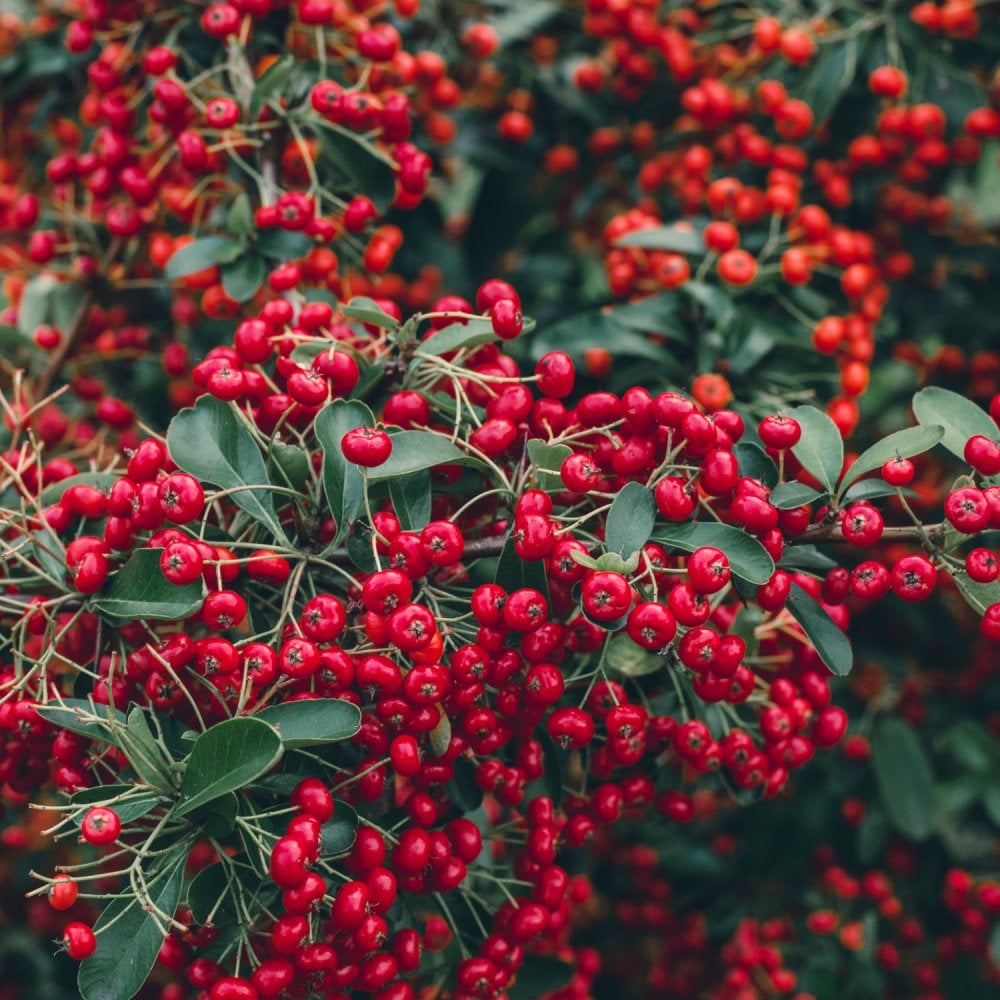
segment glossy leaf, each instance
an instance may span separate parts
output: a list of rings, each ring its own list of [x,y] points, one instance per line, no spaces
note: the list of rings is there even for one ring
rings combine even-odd
[[[276,730],[283,744],[287,747],[318,745],[349,739],[359,731],[361,722],[360,708],[345,700],[333,698],[320,698],[289,701],[267,707],[253,716],[267,723]]]
[[[979,615],[983,615],[988,607],[1000,601],[1000,580],[996,580],[989,583],[980,583],[973,580],[965,572],[957,571],[952,574],[955,585],[969,606]]]
[[[358,823],[358,817],[353,808],[345,802],[338,800],[335,805],[334,817],[323,825],[320,832],[320,848],[321,856],[326,857],[338,856],[348,851],[354,845]]]
[[[146,815],[161,804],[161,798],[153,793],[135,795],[136,786],[129,784],[116,784],[83,789],[73,794],[70,804],[72,808],[106,805],[114,809],[123,825],[127,824]],[[87,811],[81,808],[73,817],[74,824],[79,827],[82,823]]]
[[[914,840],[925,840],[933,831],[936,821],[935,781],[929,760],[915,731],[899,717],[890,716],[881,719],[876,723],[872,738],[872,763],[880,796],[890,823],[899,833]]]
[[[796,482],[789,482],[776,485],[771,493],[770,501],[773,506],[781,510],[793,509],[815,501],[826,494],[804,484]]]
[[[691,522],[659,529],[653,534],[653,541],[690,553],[703,546],[717,547],[727,555],[733,575],[758,585],[766,583],[774,572],[774,564],[770,555],[757,539],[737,527],[713,522]]]
[[[364,503],[364,489],[362,476],[357,466],[347,461],[341,449],[341,440],[348,431],[361,426],[373,427],[375,422],[371,410],[363,402],[351,400],[335,400],[326,406],[317,416],[314,423],[315,434],[323,450],[322,476],[329,512],[334,518],[337,526],[333,542],[337,543],[343,539]]]
[[[392,162],[379,153],[372,144],[346,129],[324,123],[317,131],[326,156],[357,190],[363,190],[380,211],[384,211],[395,197],[395,176]]]
[[[89,738],[117,744],[117,733],[126,726],[126,717],[121,711],[111,706],[94,703],[86,699],[63,699],[62,701],[36,706],[36,711],[58,728],[65,729]]]
[[[369,470],[369,481],[376,482],[407,475],[442,464],[476,464],[477,460],[462,451],[444,435],[422,430],[404,430],[392,435],[392,453],[384,463]]]
[[[624,558],[631,557],[648,541],[656,521],[656,508],[652,491],[637,482],[629,482],[619,492],[613,501],[606,520],[605,543],[609,551],[616,552]]]
[[[913,397],[913,411],[920,425],[940,425],[943,429],[942,444],[957,457],[964,460],[964,447],[969,438],[976,435],[982,435],[993,439],[997,437],[997,426],[982,408],[967,398],[952,391],[938,387],[927,387]]]
[[[605,651],[604,662],[609,670],[626,677],[638,677],[657,672],[663,668],[665,662],[663,658],[655,653],[639,646],[626,633],[620,633],[610,639]]]
[[[797,420],[801,427],[802,433],[800,440],[792,449],[794,456],[828,491],[832,493],[840,476],[843,463],[843,441],[837,426],[825,412],[813,406],[800,406],[783,411],[789,416]]]
[[[394,510],[404,531],[419,531],[427,525],[431,518],[432,499],[430,473],[426,470],[421,470],[410,474],[390,479],[388,483],[390,497]]]
[[[247,113],[249,121],[256,122],[262,108],[266,101],[273,97],[279,96],[289,79],[296,65],[295,55],[285,54],[270,65],[264,73],[260,75],[255,84]]]
[[[881,468],[884,463],[896,458],[908,458],[924,453],[941,441],[945,433],[944,427],[937,424],[923,424],[916,427],[907,428],[889,435],[867,449],[855,461],[845,473],[839,485],[840,492],[868,472]]]
[[[196,239],[174,252],[167,262],[164,271],[166,278],[172,281],[216,265],[220,259],[220,253],[233,244],[233,240],[226,236],[210,236]]]
[[[538,488],[548,492],[558,492],[565,489],[560,473],[562,464],[572,453],[572,449],[566,444],[549,444],[534,438],[528,440],[526,448],[528,456],[535,470]]]
[[[109,902],[94,926],[97,937],[97,947],[93,955],[81,963],[77,980],[81,1000],[131,1000],[140,990],[152,969],[163,940],[161,928],[142,900],[131,893]],[[183,850],[166,856],[157,872],[146,872],[146,883],[150,900],[159,911],[172,915],[180,902],[187,852]]]
[[[433,333],[418,345],[419,352],[429,355],[438,356],[467,347],[474,347],[499,340],[493,330],[491,320],[472,319],[464,322],[456,322]]]
[[[239,717],[218,723],[198,736],[186,761],[176,814],[182,816],[205,804],[230,792],[243,788],[275,765],[282,755],[282,741],[276,729],[259,718]]]
[[[24,286],[17,312],[17,328],[25,337],[32,337],[38,327],[47,322],[50,314],[51,297],[59,283],[57,278],[50,274],[40,274],[29,280]]]
[[[313,246],[313,241],[303,232],[279,229],[269,229],[258,234],[255,245],[258,252],[267,258],[285,262],[306,255]]]
[[[155,787],[169,789],[172,785],[170,770],[162,751],[154,737],[143,709],[136,706],[129,710],[125,731],[120,737],[123,752],[139,778],[146,784]]]
[[[252,252],[244,254],[233,261],[222,266],[221,275],[223,289],[228,297],[237,302],[245,302],[251,299],[263,284],[266,274],[266,265],[263,257],[256,253]]]
[[[196,612],[202,604],[202,581],[184,585],[175,585],[165,578],[160,568],[161,549],[136,549],[122,569],[113,575],[104,590],[90,600],[90,607],[106,617],[118,621],[151,620],[182,620]]]
[[[507,991],[508,1000],[535,1000],[567,985],[573,975],[573,967],[564,961],[550,956],[527,955],[518,969],[515,982]]]
[[[741,442],[736,444],[733,450],[736,455],[741,475],[756,479],[770,488],[774,488],[778,482],[778,471],[777,467],[761,446],[751,442]]]
[[[853,651],[849,640],[821,605],[797,584],[793,584],[786,604],[788,609],[799,623],[825,665],[836,675],[845,676],[850,673],[853,665]]]
[[[352,299],[348,303],[340,305],[339,310],[346,317],[368,324],[391,330],[399,328],[399,321],[380,308],[374,300],[366,297],[357,297]]]
[[[231,885],[226,866],[220,861],[203,869],[196,874],[188,887],[186,899],[195,923],[204,926],[210,923],[217,926],[225,922],[232,922],[237,919],[236,910],[230,889]]]
[[[624,235],[616,241],[616,245],[622,247],[632,247],[663,251],[670,251],[682,254],[704,254],[706,250],[704,240],[699,233],[687,228],[681,228],[675,225],[669,225],[635,230]]]
[[[279,538],[284,538],[284,532],[277,518],[264,459],[258,446],[229,403],[205,394],[192,407],[181,410],[170,422],[167,435],[167,445],[171,457],[178,467],[202,481],[224,489],[234,489],[228,498],[257,521],[266,526]],[[243,486],[256,487],[251,489],[235,489]]]

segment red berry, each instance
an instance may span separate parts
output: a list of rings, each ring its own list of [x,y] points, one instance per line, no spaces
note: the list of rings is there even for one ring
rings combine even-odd
[[[118,837],[121,831],[122,825],[118,814],[108,807],[92,807],[85,815],[81,825],[81,832],[84,839],[90,844],[99,846],[113,843]]]

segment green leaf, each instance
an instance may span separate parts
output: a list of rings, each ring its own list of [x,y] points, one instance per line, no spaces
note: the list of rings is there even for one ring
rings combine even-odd
[[[845,676],[850,673],[853,665],[853,651],[849,640],[821,605],[797,584],[793,584],[786,604],[789,610],[798,622],[826,666],[836,675]]]
[[[185,619],[197,611],[202,603],[202,581],[177,586],[165,578],[160,568],[161,549],[136,549],[122,568],[111,577],[103,592],[90,599],[89,607],[108,618],[119,621],[156,620],[172,621]]]
[[[1000,828],[1000,786],[994,782],[985,787],[982,793],[982,804],[986,813],[995,827]]]
[[[126,718],[123,712],[108,705],[94,703],[86,699],[64,699],[60,702],[36,706],[36,712],[58,727],[91,738],[118,745],[118,733],[126,726]]]
[[[133,769],[142,782],[153,787],[170,789],[173,784],[168,766],[162,752],[153,735],[143,709],[134,706],[128,711],[126,728],[120,739],[123,751]]]
[[[340,800],[336,800],[334,817],[323,825],[320,832],[320,852],[322,857],[331,857],[341,855],[349,851],[355,842],[358,823],[358,816],[351,806]]]
[[[228,213],[226,226],[230,234],[237,237],[245,237],[250,235],[254,230],[253,212],[247,193],[241,191],[235,198]],[[293,58],[286,55],[286,59]]]
[[[232,886],[228,876],[227,866],[220,861],[203,869],[195,875],[188,887],[186,900],[194,922],[201,926],[207,925],[211,916],[213,925],[236,921],[236,908],[231,890]],[[217,918],[225,916],[223,922]]]
[[[913,840],[924,840],[931,834],[936,823],[935,781],[931,766],[918,737],[912,728],[897,716],[887,716],[876,722],[872,738],[872,764],[880,794],[889,822],[899,833]]]
[[[907,458],[924,453],[941,441],[945,433],[944,427],[936,424],[921,424],[920,426],[904,429],[889,435],[864,451],[855,461],[845,473],[839,485],[839,489],[842,493],[846,487],[867,473],[881,467],[884,463],[896,458]]]
[[[314,245],[312,239],[302,232],[279,229],[269,229],[258,234],[255,245],[257,251],[265,257],[271,259],[275,259],[283,263],[306,255]]]
[[[612,503],[606,519],[605,541],[607,549],[627,558],[636,553],[648,541],[656,521],[656,508],[652,491],[636,482],[629,482],[621,490]]]
[[[812,502],[826,495],[825,494],[799,482],[789,482],[776,485],[771,493],[770,501],[773,506],[782,510],[793,509]]]
[[[263,74],[256,80],[248,108],[248,119],[250,123],[256,123],[264,103],[271,97],[279,95],[287,83],[296,65],[296,58],[290,54],[286,54],[271,64]]]
[[[30,280],[25,284],[17,311],[17,328],[25,337],[32,337],[38,327],[47,322],[50,314],[51,296],[59,284],[58,278],[50,274],[40,274]]]
[[[388,487],[394,511],[405,531],[420,531],[430,522],[432,499],[430,473],[426,470],[421,470],[410,474],[389,480]]]
[[[986,609],[993,604],[1000,602],[1000,581],[996,580],[988,583],[979,583],[973,580],[963,571],[954,571],[952,577],[957,588],[970,607],[980,615],[985,614]]]
[[[285,747],[294,747],[326,744],[344,740],[354,736],[361,727],[361,710],[351,702],[334,698],[320,698],[289,701],[267,707],[252,717],[267,723],[275,729]]]
[[[998,435],[997,426],[984,410],[967,398],[949,390],[937,387],[929,387],[918,392],[913,399],[913,412],[920,425],[940,425],[944,430],[941,442],[948,450],[964,461],[964,447],[969,438],[976,435],[982,435],[996,441]]]
[[[639,646],[626,633],[620,633],[609,639],[604,656],[604,663],[611,670],[625,677],[639,677],[660,671],[664,665],[664,658]]]
[[[820,124],[832,114],[853,81],[857,70],[859,54],[859,39],[855,34],[836,45],[824,46],[802,88],[801,97],[812,107],[815,123]]]
[[[418,345],[418,350],[423,354],[438,356],[467,347],[474,347],[499,340],[493,330],[491,320],[472,319],[465,322],[456,322],[433,333]]]
[[[392,162],[377,151],[371,143],[346,129],[323,122],[317,122],[320,141],[326,155],[332,163],[351,183],[356,190],[363,191],[383,213],[395,198],[395,174]]]
[[[736,455],[741,475],[755,479],[773,489],[778,484],[778,472],[777,467],[761,446],[750,442],[742,442],[735,445],[733,450]]]
[[[367,297],[354,297],[346,304],[339,305],[339,311],[346,317],[379,327],[391,330],[399,328],[399,323],[395,318],[384,311],[371,299]]]
[[[792,449],[794,456],[830,493],[834,492],[835,486],[840,476],[843,463],[843,441],[837,426],[825,412],[813,406],[800,406],[785,411],[787,415],[795,419],[800,424],[802,432],[800,440]]]
[[[356,518],[364,503],[364,489],[362,476],[358,467],[346,460],[341,449],[341,440],[348,431],[361,426],[374,427],[374,417],[367,405],[359,401],[340,399],[330,403],[315,417],[314,430],[323,452],[322,476],[329,511],[336,521],[336,529],[333,544],[339,543],[346,535],[352,521]]]
[[[724,552],[728,559],[734,575],[756,585],[762,585],[769,580],[774,571],[774,564],[770,555],[757,539],[737,527],[713,522],[690,522],[678,525],[671,525],[654,533],[652,541],[691,553],[703,546],[715,547]]]
[[[535,1000],[566,985],[572,977],[574,971],[572,966],[562,960],[549,956],[527,955],[518,969],[515,982],[507,992],[508,1000]]]
[[[250,485],[253,489],[238,489],[229,495],[230,500],[272,531],[277,538],[283,539],[285,535],[276,515],[265,463],[260,449],[229,403],[206,395],[199,398],[195,406],[181,410],[171,421],[167,433],[167,445],[171,457],[178,467],[203,481],[227,490]]]
[[[616,241],[618,247],[632,247],[664,251],[670,251],[682,254],[705,254],[706,247],[702,236],[698,232],[675,225],[670,225],[637,230],[625,234]]]
[[[295,489],[303,489],[308,481],[311,467],[308,453],[301,447],[272,439],[269,445],[269,460],[286,478],[291,487]]]
[[[497,33],[501,48],[521,39],[529,37],[560,11],[560,4],[547,0],[533,0],[530,4],[512,5],[508,11],[501,15],[491,17],[490,24]]]
[[[123,825],[127,824],[148,814],[161,803],[160,797],[155,794],[135,794],[136,788],[131,784],[116,784],[83,789],[72,796],[70,802],[71,807],[80,811],[73,817],[74,824],[80,827],[86,814],[83,807],[90,807],[96,805],[106,805],[114,809]]]
[[[245,302],[251,299],[263,284],[266,273],[266,264],[264,258],[255,252],[247,252],[233,261],[224,265],[221,270],[222,285],[227,296],[237,302]]]
[[[497,563],[494,581],[510,593],[517,589],[528,587],[535,589],[545,595],[548,594],[544,560],[524,560],[517,555],[512,537],[508,537]]]
[[[407,475],[442,464],[478,464],[477,460],[460,449],[445,435],[419,430],[405,430],[392,435],[392,453],[384,463],[369,470],[368,477],[372,483]]]
[[[948,751],[966,768],[971,771],[989,775],[1000,769],[1000,743],[985,727],[972,719],[966,718],[959,721],[947,729],[940,738],[941,745]]]
[[[526,448],[528,456],[534,468],[538,488],[548,492],[559,492],[565,489],[560,473],[561,467],[566,458],[572,454],[572,449],[566,444],[548,444],[536,438],[528,439]]]
[[[97,937],[97,946],[93,955],[81,963],[77,980],[80,1000],[131,1000],[140,990],[148,977],[164,939],[162,930],[153,915],[147,911],[145,902],[130,893],[109,902],[94,926]],[[187,851],[181,850],[167,856],[159,871],[145,873],[149,899],[159,911],[172,915],[180,902]]]
[[[79,311],[84,302],[85,294],[81,286],[73,282],[63,282],[57,284],[52,290],[49,300],[49,308],[52,322],[60,331],[67,332],[74,326]]]
[[[881,498],[887,496],[894,496],[899,488],[891,486],[882,479],[878,478],[860,480],[852,484],[842,495],[842,500],[852,502]],[[915,496],[916,492],[908,488],[901,488],[904,496]]]
[[[186,815],[201,806],[230,792],[244,788],[256,778],[270,770],[282,756],[282,741],[275,728],[258,718],[240,717],[220,722],[199,735],[186,762],[176,814],[180,816]]]
[[[1000,922],[997,922],[990,933],[989,944],[989,948],[992,960],[995,965],[1000,965]]]
[[[164,271],[166,278],[172,281],[216,265],[219,261],[219,254],[234,242],[229,237],[223,236],[210,236],[197,239],[174,252],[166,264]]]
[[[87,485],[106,492],[120,477],[116,472],[84,472],[66,478],[50,484],[42,490],[40,499],[43,504],[56,503],[64,491],[68,488],[75,485]]]

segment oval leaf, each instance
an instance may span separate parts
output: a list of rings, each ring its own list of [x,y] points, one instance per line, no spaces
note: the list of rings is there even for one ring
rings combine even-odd
[[[200,581],[184,585],[175,585],[165,578],[160,568],[161,549],[137,549],[131,556],[123,568],[113,575],[103,592],[90,600],[90,607],[106,617],[117,621],[150,620],[181,620],[196,612],[202,604],[202,585]]]
[[[804,484],[797,482],[789,482],[776,485],[771,493],[770,501],[773,506],[781,510],[793,509],[812,502],[825,495],[824,494]]]
[[[361,721],[361,710],[351,702],[334,698],[292,700],[268,707],[252,716],[267,723],[277,731],[282,743],[287,747],[325,744],[347,739],[359,732]]]
[[[430,522],[432,507],[432,498],[430,474],[426,469],[414,473],[389,480],[388,487],[394,511],[405,531],[420,531]]]
[[[637,482],[628,482],[615,497],[607,516],[605,538],[607,549],[627,559],[637,552],[648,541],[655,524],[656,508],[652,491]]]
[[[913,400],[913,411],[920,425],[940,425],[943,429],[942,444],[955,455],[964,460],[964,446],[971,436],[982,435],[996,441],[999,429],[988,414],[972,401],[952,391],[937,387],[928,387],[917,393]]]
[[[476,460],[462,451],[446,436],[427,431],[405,430],[392,435],[392,452],[385,462],[369,471],[369,481],[376,482],[407,475],[442,464],[475,464]]]
[[[840,476],[844,457],[843,442],[840,432],[830,417],[820,409],[806,405],[790,409],[785,412],[800,424],[802,432],[800,440],[792,449],[794,456],[831,494]]]
[[[703,254],[707,250],[702,236],[693,230],[681,228],[675,225],[638,229],[625,234],[616,241],[616,245],[622,247],[633,247],[673,252],[683,254]]]
[[[363,190],[381,212],[387,208],[395,196],[395,175],[392,162],[380,154],[369,142],[347,130],[321,121],[321,129],[318,134],[326,156],[336,169],[346,176],[356,189]]]
[[[935,780],[929,761],[917,736],[911,727],[898,717],[892,716],[881,719],[875,726],[872,741],[872,763],[881,798],[891,825],[901,834],[915,840],[923,840],[931,834],[935,825]]]
[[[655,541],[690,553],[703,546],[716,547],[725,553],[735,576],[757,585],[767,583],[774,571],[774,563],[770,555],[757,539],[737,527],[713,522],[690,522],[658,530],[653,537]]]
[[[492,321],[482,319],[473,319],[468,321],[456,322],[433,333],[418,345],[419,351],[423,354],[438,356],[467,347],[478,346],[498,339],[492,328]]]
[[[82,962],[78,974],[78,987],[81,1000],[131,1000],[141,989],[153,967],[164,937],[159,925],[152,915],[146,912],[143,901],[130,893],[113,901],[106,907],[94,926],[97,937],[97,948],[91,957]],[[149,898],[160,911],[173,915],[180,901],[187,851],[170,855],[164,867],[155,875],[146,874]]]
[[[334,817],[323,825],[320,832],[320,846],[321,856],[326,857],[340,855],[349,850],[354,844],[358,822],[357,814],[351,806],[340,800],[336,800]]]
[[[284,532],[276,516],[272,495],[266,487],[270,485],[262,453],[250,433],[235,414],[230,404],[205,394],[192,407],[181,410],[170,422],[167,435],[167,444],[171,457],[178,467],[203,481],[227,490],[250,485],[254,489],[238,489],[229,496],[232,501],[259,522],[269,527],[278,538],[284,538]]]
[[[343,304],[338,308],[344,316],[386,329],[395,330],[400,326],[398,320],[381,309],[375,301],[366,297],[358,297],[351,299],[347,304]]]
[[[836,675],[845,676],[850,673],[853,665],[853,652],[849,640],[821,605],[797,584],[792,584],[786,606],[798,622],[826,666]]]
[[[59,702],[36,706],[37,713],[57,727],[91,738],[118,745],[118,736],[126,727],[126,716],[119,710],[107,705],[94,703],[85,699],[64,699]]]
[[[361,426],[374,427],[374,417],[367,405],[359,401],[342,399],[331,402],[317,416],[314,423],[315,433],[323,452],[322,474],[329,511],[336,521],[336,532],[332,544],[337,544],[343,539],[364,503],[364,489],[362,476],[357,466],[347,461],[341,449],[341,440],[348,431]]]
[[[257,718],[242,717],[227,720],[213,726],[198,737],[187,760],[176,815],[183,816],[203,805],[230,792],[243,788],[272,767],[282,756],[282,744],[280,736],[274,727]]]
[[[266,265],[263,257],[255,253],[246,253],[235,260],[223,266],[221,274],[223,289],[228,297],[237,302],[246,302],[254,296],[263,283],[266,273]]]
[[[852,483],[867,473],[879,468],[886,462],[896,458],[907,458],[924,453],[941,441],[945,434],[944,427],[938,424],[923,424],[916,427],[907,428],[889,435],[869,448],[860,455],[845,473],[839,486],[841,492]]]
[[[210,236],[194,240],[178,250],[167,261],[164,271],[166,277],[170,280],[175,280],[190,274],[198,272],[213,266],[219,262],[219,256],[233,241],[227,236]]]

